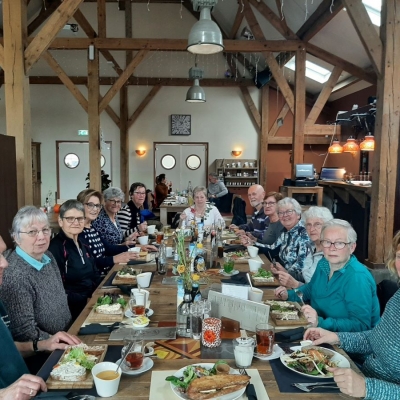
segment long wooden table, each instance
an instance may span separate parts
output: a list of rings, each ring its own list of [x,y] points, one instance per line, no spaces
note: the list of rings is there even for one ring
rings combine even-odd
[[[175,214],[178,212],[183,212],[188,206],[188,204],[173,204],[169,205],[168,202],[164,201],[160,206],[160,221],[163,225],[167,225],[168,218],[168,214],[171,213]]]
[[[122,376],[118,393],[112,398],[121,400],[142,399],[148,399],[150,391],[151,375],[152,370],[160,371],[165,370],[177,370],[188,365],[199,362],[214,362],[218,360],[188,358],[184,359],[163,360],[155,358],[153,369],[138,376]],[[176,321],[176,287],[163,285],[161,284],[163,276],[154,275],[150,288],[145,289],[150,291],[151,308],[154,310],[154,314],[151,318],[151,326],[157,326],[160,321]],[[254,359],[251,368],[257,368],[271,400],[296,399],[317,399],[332,400],[347,396],[342,394],[322,393],[281,393],[276,382],[269,362]],[[81,314],[71,327],[69,333],[77,335],[81,326],[84,322],[98,297],[111,289],[101,289],[102,285],[107,280],[107,276],[94,294]],[[117,345],[122,343],[113,341],[111,342],[107,341],[107,335],[86,335],[79,338],[87,344],[99,344],[106,343],[110,345]],[[264,299],[270,299],[274,298],[273,289],[264,289]],[[144,264],[139,267],[145,271],[155,271],[155,265],[151,266]],[[237,264],[235,268],[245,271],[249,269],[247,264]],[[213,275],[209,278],[211,282],[219,282],[221,275]],[[235,368],[234,359],[227,360],[231,367]],[[120,269],[121,265],[115,265],[109,274],[116,270]],[[354,363],[350,360],[353,369],[358,370]],[[336,351],[346,356],[342,350],[337,348]],[[270,262],[266,261],[268,268]],[[181,339],[184,341],[193,339]],[[117,291],[120,289],[112,289]]]

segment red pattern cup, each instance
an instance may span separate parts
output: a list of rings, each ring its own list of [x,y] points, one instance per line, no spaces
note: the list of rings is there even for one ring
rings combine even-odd
[[[220,319],[210,317],[212,318],[207,318],[203,320],[202,333],[202,344],[207,347],[213,348],[214,347],[218,347],[221,343],[221,328],[222,324]]]

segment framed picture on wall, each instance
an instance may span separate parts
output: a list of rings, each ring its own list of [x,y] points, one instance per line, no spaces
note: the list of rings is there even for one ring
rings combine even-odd
[[[191,115],[182,115],[175,114],[171,115],[171,135],[191,135]]]

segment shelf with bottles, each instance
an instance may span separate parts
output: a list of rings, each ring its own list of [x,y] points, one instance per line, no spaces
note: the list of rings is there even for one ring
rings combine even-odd
[[[259,182],[259,166],[258,160],[254,159],[215,159],[215,170],[217,174],[221,179],[223,178],[227,187],[248,187]],[[248,182],[242,182],[244,181],[248,180]],[[236,179],[239,182],[235,182]]]

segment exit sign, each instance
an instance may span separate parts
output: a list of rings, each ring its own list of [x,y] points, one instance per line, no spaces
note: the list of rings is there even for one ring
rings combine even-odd
[[[78,136],[88,136],[88,130],[78,130]]]

